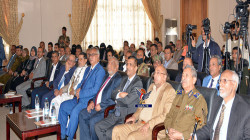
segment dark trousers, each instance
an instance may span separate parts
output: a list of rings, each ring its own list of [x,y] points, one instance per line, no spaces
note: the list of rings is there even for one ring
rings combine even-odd
[[[40,103],[40,108],[43,108],[44,106],[44,102],[43,104],[42,99],[43,95],[44,95],[49,92],[50,92],[49,88],[47,88],[45,84],[41,87],[38,87],[33,90],[31,94],[31,108],[34,109],[35,107],[35,101],[36,95],[38,95]]]

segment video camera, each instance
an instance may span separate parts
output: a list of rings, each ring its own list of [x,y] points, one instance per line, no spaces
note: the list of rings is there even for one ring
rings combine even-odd
[[[208,35],[210,32],[210,20],[207,18],[203,20],[202,23],[203,28],[206,35]]]

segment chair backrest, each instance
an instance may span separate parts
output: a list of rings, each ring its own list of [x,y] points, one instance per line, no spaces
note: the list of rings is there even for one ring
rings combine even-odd
[[[153,66],[152,65],[148,65],[149,69],[150,77],[151,75],[154,71],[155,71]]]
[[[207,76],[209,75],[204,72],[197,72],[197,78],[201,80],[201,84],[202,86],[203,79]]]
[[[151,77],[143,76],[139,75],[139,76],[141,79],[143,84],[143,88],[147,91],[152,82],[152,78]]]
[[[46,68],[45,77],[50,78],[48,77],[50,73],[50,67],[52,64],[52,60],[48,58],[46,58]]]
[[[217,95],[217,90],[212,88],[201,87],[199,86],[195,86],[198,91],[202,94],[205,99],[207,103],[208,113],[207,117],[207,121],[211,120],[210,119],[212,106],[214,101],[214,99]]]
[[[100,65],[104,67],[106,67],[108,65],[108,61],[106,60],[100,60]]]
[[[175,91],[179,90],[183,90],[182,89],[181,83],[169,80],[167,80],[168,84],[169,82],[175,90]]]
[[[122,77],[127,76],[127,73],[122,71],[118,70],[119,73]]]
[[[180,71],[179,70],[167,69],[168,76],[170,77],[170,80],[175,81],[176,76],[177,76]]]

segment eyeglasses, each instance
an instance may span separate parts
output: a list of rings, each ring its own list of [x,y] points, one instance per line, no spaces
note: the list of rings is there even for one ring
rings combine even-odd
[[[219,85],[220,83],[224,84],[227,84],[229,80],[230,81],[235,82],[234,80],[222,79],[219,80]]]
[[[91,54],[90,53],[88,54],[90,58],[92,56],[99,55],[95,53]]]
[[[160,75],[160,74],[165,75],[167,75],[165,73],[157,72],[155,72],[155,74]]]

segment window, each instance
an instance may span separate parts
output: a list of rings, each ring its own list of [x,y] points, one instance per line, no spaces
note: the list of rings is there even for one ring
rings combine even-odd
[[[90,26],[82,45],[86,47],[91,44],[95,46],[97,45],[99,46],[103,41],[106,45],[112,45],[114,49],[118,51],[118,50],[122,49],[123,41],[128,40],[129,44],[134,43],[138,49],[139,42],[145,42],[152,39],[152,25],[145,11],[141,0],[98,0],[97,8]]]

